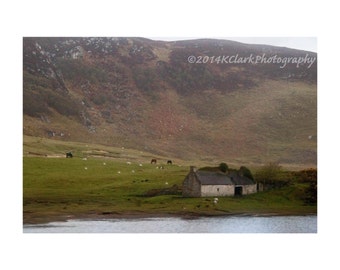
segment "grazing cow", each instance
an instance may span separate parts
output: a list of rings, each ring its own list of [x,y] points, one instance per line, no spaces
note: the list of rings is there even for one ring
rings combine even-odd
[[[152,159],[151,162],[151,164],[156,164],[157,162],[157,160],[156,159]]]
[[[172,160],[168,160],[167,163],[168,165],[172,165]]]
[[[72,158],[73,156],[71,152],[67,152],[66,154],[66,158]]]

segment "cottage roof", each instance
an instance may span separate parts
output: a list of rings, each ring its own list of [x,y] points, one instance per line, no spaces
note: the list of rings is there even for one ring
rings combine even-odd
[[[232,182],[236,185],[252,185],[256,183],[251,179],[245,176],[241,175],[238,172],[234,171],[233,171],[228,174],[229,178],[230,177]]]
[[[196,175],[202,186],[203,185],[234,185],[234,184],[228,176],[224,174],[219,172],[203,171],[198,171],[194,173],[196,174]]]
[[[245,176],[241,175],[236,171],[233,171],[228,174],[227,175],[221,172],[207,171],[201,171],[199,170],[195,172],[196,175],[198,180],[200,181],[201,185],[252,185],[256,183],[251,179]]]

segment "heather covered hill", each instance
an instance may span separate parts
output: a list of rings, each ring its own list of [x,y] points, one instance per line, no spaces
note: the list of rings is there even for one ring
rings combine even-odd
[[[101,38],[97,37],[37,38],[23,38],[23,108],[24,118],[23,133],[27,135],[52,138],[58,140],[88,142],[148,151],[157,154],[176,157],[186,160],[231,160],[257,163],[276,161],[283,163],[316,164],[317,106],[317,62],[296,64],[293,59],[317,57],[315,53],[263,45],[249,45],[231,41],[207,39],[171,42],[155,41],[142,38]],[[273,63],[274,58],[290,58],[293,63]],[[239,63],[251,56],[259,59],[258,63]],[[226,63],[224,56],[234,56],[234,63]],[[192,56],[196,57],[192,64],[188,59]]]

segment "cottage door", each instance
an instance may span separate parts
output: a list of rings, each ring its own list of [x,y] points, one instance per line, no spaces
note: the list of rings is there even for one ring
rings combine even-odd
[[[234,195],[237,196],[242,196],[242,192],[243,192],[242,186],[236,186],[235,188]]]

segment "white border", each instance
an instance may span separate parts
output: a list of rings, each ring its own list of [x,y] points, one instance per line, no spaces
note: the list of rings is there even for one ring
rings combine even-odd
[[[339,132],[337,128],[338,108],[338,76],[337,60],[338,44],[333,37],[337,35],[333,29],[339,24],[336,6],[329,2],[323,6],[310,1],[295,1],[289,0],[281,2],[265,1],[177,1],[72,1],[61,0],[56,2],[38,1],[15,1],[1,3],[1,50],[2,54],[1,73],[1,124],[1,148],[4,153],[1,158],[4,174],[1,190],[1,248],[2,254],[1,269],[18,269],[22,266],[28,269],[137,269],[141,268],[158,269],[190,268],[209,269],[228,267],[243,269],[257,268],[262,269],[322,269],[325,265],[334,266],[339,265],[335,251],[331,244],[338,239],[339,220],[336,214],[338,183],[338,149]],[[319,199],[318,234],[306,235],[262,235],[239,235],[235,234],[199,235],[22,235],[21,203],[22,199],[22,91],[22,36],[127,36],[162,37],[275,36],[295,36],[318,37],[318,46],[319,94],[318,107]]]

